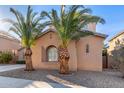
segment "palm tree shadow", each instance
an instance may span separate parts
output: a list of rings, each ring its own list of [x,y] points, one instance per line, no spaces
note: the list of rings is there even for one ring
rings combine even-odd
[[[48,74],[47,76],[46,74],[47,79],[50,79],[48,80],[53,81],[60,85],[60,87],[65,88],[72,88],[79,87],[83,87],[83,86],[78,84],[66,79],[60,77],[55,75]],[[56,87],[56,86],[55,85],[55,87]],[[57,87],[58,87],[58,86],[57,85]]]

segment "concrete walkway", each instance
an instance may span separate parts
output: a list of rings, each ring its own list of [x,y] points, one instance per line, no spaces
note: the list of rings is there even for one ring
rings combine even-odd
[[[35,81],[22,79],[12,78],[8,77],[4,77],[0,76],[0,88],[84,88],[81,86],[77,86],[64,84],[63,86],[63,84],[51,83],[39,81]]]
[[[16,65],[18,64],[14,65],[10,65],[6,64],[8,65],[0,65],[0,72],[8,71],[16,69],[24,68],[26,66],[24,65]]]

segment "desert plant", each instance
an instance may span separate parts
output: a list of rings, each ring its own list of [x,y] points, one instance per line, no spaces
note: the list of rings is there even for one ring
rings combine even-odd
[[[97,16],[94,16],[90,14],[91,10],[81,5],[76,5],[68,6],[62,5],[61,7],[60,14],[58,14],[58,12],[56,10],[52,9],[50,13],[49,13],[45,11],[43,11],[41,12],[41,16],[47,18],[47,22],[51,25],[53,25],[57,31],[58,37],[59,35],[60,43],[58,49],[59,58],[58,58],[60,65],[60,73],[65,74],[69,73],[69,68],[68,63],[70,56],[67,48],[69,43],[70,43],[71,40],[76,40],[80,38],[81,37],[93,34],[91,31],[87,31],[83,30],[82,32],[82,30],[87,24],[92,23],[104,23],[105,21],[101,18]]]
[[[117,45],[113,48],[115,49],[111,52],[112,54],[112,58],[114,59],[114,63],[111,64],[113,68],[116,68],[121,70],[121,73],[123,69],[124,71],[124,41],[121,41],[121,43],[118,39],[115,43]]]
[[[13,58],[13,57],[11,52],[3,51],[5,52],[0,53],[0,63],[9,63]]]
[[[113,58],[114,59],[116,60],[116,65],[115,63],[114,67],[119,68],[119,69],[123,75],[124,77],[124,47],[123,46],[121,47],[117,49],[116,49],[112,52]]]
[[[124,62],[124,47],[120,47],[122,48],[116,49],[113,51],[112,50],[112,55],[115,60],[120,63]]]
[[[114,48],[114,50],[112,52],[113,59],[120,63],[124,62],[124,45],[123,40],[121,43],[118,39],[115,43],[116,45]]]

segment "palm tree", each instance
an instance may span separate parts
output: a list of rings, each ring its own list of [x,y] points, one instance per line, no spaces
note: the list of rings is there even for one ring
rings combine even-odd
[[[55,28],[58,34],[60,40],[60,44],[58,48],[58,53],[59,55],[58,60],[60,64],[60,72],[61,74],[65,74],[69,73],[69,69],[68,62],[70,57],[69,54],[67,47],[71,40],[76,40],[80,38],[81,37],[93,34],[92,32],[88,31],[81,31],[83,27],[90,23],[105,23],[104,19],[101,18],[97,16],[90,15],[91,11],[89,8],[84,8],[86,7],[79,5],[81,6],[76,5],[68,6],[62,5],[61,7],[60,14],[58,14],[56,10],[52,9],[50,13],[46,12],[47,11],[42,11],[41,13],[41,17],[47,18],[46,19],[49,24],[49,25],[53,25]]]
[[[12,31],[15,33],[20,37],[22,45],[23,45],[23,48],[24,46],[26,50],[25,53],[26,68],[25,71],[33,71],[34,69],[32,65],[32,57],[31,59],[32,53],[31,46],[32,46],[37,38],[42,32],[41,32],[45,26],[45,25],[41,23],[42,17],[41,19],[40,15],[38,16],[37,14],[39,13],[33,12],[33,10],[29,5],[28,7],[26,16],[22,15],[23,14],[18,11],[12,8],[10,8],[10,11],[15,15],[17,22],[15,22],[11,20],[11,21],[9,20],[10,23],[12,23],[12,25],[10,29]]]

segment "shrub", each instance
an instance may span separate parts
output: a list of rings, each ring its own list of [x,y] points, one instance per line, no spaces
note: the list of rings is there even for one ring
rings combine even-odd
[[[120,69],[118,68],[120,68],[120,64],[123,63],[124,63],[124,41],[117,40],[116,42],[115,40],[115,45],[114,50],[110,53],[112,53],[111,58],[112,56],[113,62],[111,64],[112,68]]]
[[[114,57],[113,58],[117,61],[121,63],[122,62],[124,62],[124,47],[120,48],[118,50],[114,50],[112,53]]]
[[[112,68],[114,68],[119,69],[119,65],[122,63],[124,63],[124,47],[119,47],[121,48],[116,49],[113,51],[112,52],[113,57],[112,55],[112,57],[115,61],[111,64]]]
[[[9,63],[13,58],[13,57],[11,52],[3,51],[5,52],[0,53],[0,63]]]
[[[23,60],[19,60],[21,61],[16,61],[16,64],[25,64],[25,61]]]

